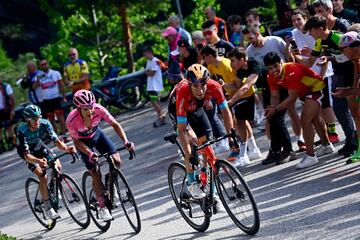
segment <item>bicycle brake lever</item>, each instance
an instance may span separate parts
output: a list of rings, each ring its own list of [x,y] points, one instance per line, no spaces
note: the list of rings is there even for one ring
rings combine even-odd
[[[129,151],[130,157],[129,155],[129,160],[130,160],[134,159],[136,155],[135,152],[136,151]]]
[[[70,163],[72,164],[76,162],[75,161],[79,159],[78,155],[75,153],[71,153],[71,155],[73,159]]]

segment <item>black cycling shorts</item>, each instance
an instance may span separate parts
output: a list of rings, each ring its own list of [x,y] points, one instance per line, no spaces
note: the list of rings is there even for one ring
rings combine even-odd
[[[255,106],[255,95],[249,96],[251,97],[241,99],[234,104],[232,108],[235,114],[236,119],[241,120],[245,120],[252,121],[254,120]]]

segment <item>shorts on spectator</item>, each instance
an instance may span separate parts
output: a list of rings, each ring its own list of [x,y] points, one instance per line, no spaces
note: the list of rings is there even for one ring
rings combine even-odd
[[[64,110],[61,103],[62,100],[59,96],[58,98],[50,99],[44,99],[44,101],[42,103],[44,107],[44,110],[43,115],[44,115],[49,119],[54,119],[55,115],[58,116],[63,116],[64,114]],[[46,109],[45,107],[46,105]]]
[[[148,100],[152,101],[150,102],[155,102],[159,100],[159,96],[158,92],[154,91],[148,91]]]
[[[310,99],[315,101],[318,102],[321,107],[323,106],[324,97],[324,93],[323,95],[322,91],[318,91],[310,93],[309,93],[299,99],[303,102],[305,102],[306,99]]]
[[[241,99],[234,104],[232,108],[235,114],[236,119],[241,120],[247,120],[252,121],[254,120],[255,104],[255,95],[249,96],[251,97]]]

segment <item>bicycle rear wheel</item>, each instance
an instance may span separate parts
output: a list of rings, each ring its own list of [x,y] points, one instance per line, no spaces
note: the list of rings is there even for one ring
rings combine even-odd
[[[116,169],[114,171],[116,172],[115,177],[113,182],[115,187],[114,192],[117,192],[118,198],[115,195],[114,201],[119,200],[128,221],[131,226],[136,233],[139,233],[141,230],[141,224],[140,215],[134,198],[131,190],[128,184],[126,179],[120,170]]]
[[[56,224],[56,220],[51,220],[51,219],[47,217],[45,210],[45,205],[42,199],[39,189],[39,181],[36,179],[32,178],[28,178],[26,181],[25,186],[25,190],[27,201],[32,212],[41,225],[45,227],[46,229],[50,230],[54,228]]]
[[[257,233],[260,227],[260,220],[259,213],[256,202],[249,187],[239,171],[228,162],[224,160],[217,160],[216,164],[219,174],[215,176],[215,183],[221,200],[227,212],[235,224],[242,230],[249,235],[253,235]]]
[[[98,215],[99,207],[97,199],[94,191],[92,185],[92,177],[88,171],[87,171],[83,174],[82,183],[83,193],[85,198],[86,206],[87,204],[88,211],[95,224],[100,230],[104,232],[108,230],[110,226],[111,222],[112,221],[108,221],[104,222],[100,220]]]
[[[71,217],[77,224],[83,228],[87,228],[90,223],[90,219],[89,212],[86,205],[85,200],[80,188],[72,178],[66,174],[62,174],[59,184],[59,188],[63,203],[69,213]]]
[[[201,200],[194,200],[191,196],[187,189],[186,182],[186,172],[185,167],[182,163],[175,162],[169,165],[168,172],[168,182],[170,191],[175,204],[178,210],[181,214],[184,219],[191,227],[200,232],[204,232],[208,229],[210,222],[210,216],[205,214],[201,207]]]

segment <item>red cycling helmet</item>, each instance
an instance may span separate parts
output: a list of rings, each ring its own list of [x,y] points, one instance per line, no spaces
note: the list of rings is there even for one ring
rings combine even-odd
[[[73,102],[77,108],[88,108],[93,107],[94,103],[96,102],[94,94],[90,91],[86,90],[80,90],[76,92],[73,97]]]

